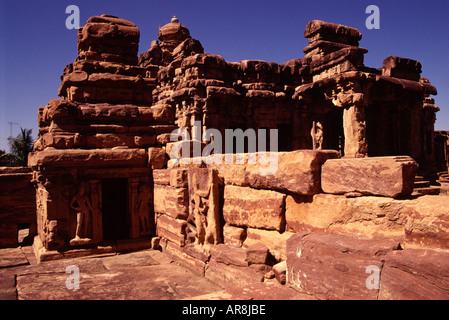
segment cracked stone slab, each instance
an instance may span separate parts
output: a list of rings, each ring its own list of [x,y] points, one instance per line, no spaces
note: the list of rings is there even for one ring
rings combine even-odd
[[[29,264],[29,263],[25,255],[20,248],[8,248],[6,249],[1,249],[0,252],[0,268],[14,267],[15,266],[25,265]]]
[[[23,300],[126,300],[170,300],[185,299],[222,290],[222,288],[180,266],[168,259],[164,259],[163,254],[159,252],[143,251],[127,254],[123,254],[98,258],[83,258],[45,262],[34,266],[28,266],[18,273],[16,282],[18,299]],[[68,266],[79,266],[79,289],[69,290],[66,285],[67,279],[73,275],[65,272]]]
[[[142,251],[138,252],[124,254],[120,254],[113,256],[102,258],[102,262],[108,270],[113,270],[118,268],[135,267],[156,265],[160,263],[152,257],[149,251]]]

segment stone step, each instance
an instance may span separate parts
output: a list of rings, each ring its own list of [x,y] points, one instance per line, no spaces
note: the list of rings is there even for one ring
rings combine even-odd
[[[419,175],[415,176],[415,182],[423,181],[424,179],[424,177],[422,176],[417,176]]]
[[[428,187],[430,186],[430,182],[428,181],[415,181],[414,186],[415,190],[417,188],[423,188]]]
[[[440,179],[448,179],[449,181],[449,173],[445,172],[446,173],[440,173],[438,174]]]
[[[440,188],[436,186],[432,186],[428,187],[420,188],[415,188],[412,195],[439,195],[440,193]]]
[[[444,188],[449,189],[449,181],[440,180],[436,181],[440,184],[440,187]]]
[[[449,177],[439,177],[441,178],[437,181],[441,182],[444,182],[449,183]]]

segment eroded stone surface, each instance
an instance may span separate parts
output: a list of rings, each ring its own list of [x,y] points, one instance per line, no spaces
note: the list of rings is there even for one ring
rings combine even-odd
[[[368,276],[366,270],[370,265],[380,271],[386,255],[400,247],[397,241],[381,238],[367,239],[355,238],[350,235],[322,234],[298,234],[291,237],[287,242],[287,280],[301,292],[310,294],[319,299],[377,299],[378,290],[373,290],[365,284]]]
[[[389,196],[389,197],[410,196],[413,190],[414,180],[417,168],[417,164],[412,158],[403,156],[404,157],[380,157],[330,160],[325,163],[322,168],[322,187],[324,192],[335,194],[344,194],[350,192],[359,192],[365,194]]]
[[[238,226],[247,226],[257,228],[276,230],[281,230],[285,222],[283,212],[284,207],[285,195],[274,191],[263,190],[259,190],[234,186],[226,186],[224,194],[223,216],[227,224]]]

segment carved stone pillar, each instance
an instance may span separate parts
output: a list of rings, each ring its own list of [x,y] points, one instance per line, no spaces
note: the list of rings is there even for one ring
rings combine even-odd
[[[366,135],[366,118],[364,109],[367,104],[366,94],[362,93],[362,88],[360,84],[352,82],[350,82],[343,85],[338,84],[336,89],[332,90],[332,101],[335,106],[344,108],[343,113],[343,126],[345,139],[344,152],[344,157],[364,157],[368,155],[368,145]]]
[[[366,156],[368,153],[368,146],[366,138],[366,121],[364,107],[359,105],[354,105],[343,109],[343,126],[345,139],[344,152],[345,157],[351,157]]]

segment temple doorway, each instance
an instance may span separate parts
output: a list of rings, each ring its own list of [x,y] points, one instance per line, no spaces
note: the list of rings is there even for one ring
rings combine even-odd
[[[129,226],[128,183],[127,179],[102,179],[102,213],[103,235],[103,240],[112,240],[129,239]]]

